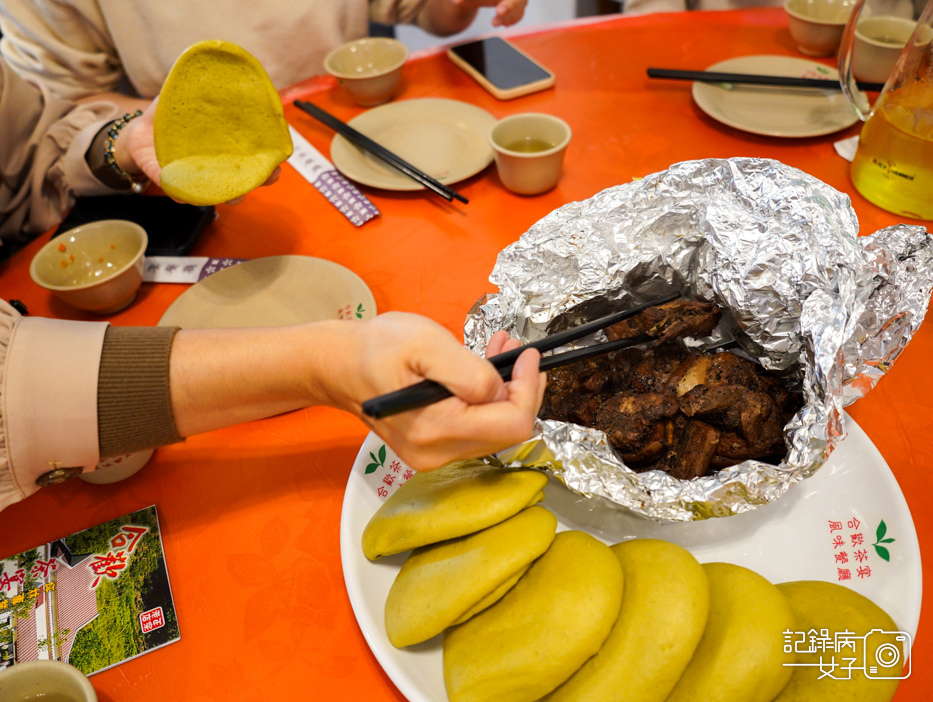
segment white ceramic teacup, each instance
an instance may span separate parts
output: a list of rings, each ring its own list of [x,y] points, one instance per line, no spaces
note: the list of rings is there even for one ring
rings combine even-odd
[[[878,83],[885,83],[893,70],[896,63],[916,27],[916,22],[912,19],[890,16],[874,16],[859,21],[854,34],[852,52],[852,72],[857,80]]]
[[[831,56],[838,50],[847,21],[855,4],[855,0],[785,0],[784,8],[788,17],[788,26],[791,36],[801,53],[808,56],[819,57]]]
[[[571,130],[565,121],[551,115],[538,113],[526,113],[509,116],[499,121],[490,132],[490,142],[494,151],[498,174],[504,186],[513,192],[526,195],[542,193],[555,187],[561,175],[565,152],[571,137]]]
[[[93,687],[87,677],[78,669],[64,662],[48,660],[20,662],[0,671],[0,699],[4,702],[18,702],[50,700],[66,700],[70,702],[97,702],[98,698]]]
[[[335,49],[326,56],[324,62],[325,69],[351,94],[357,104],[361,106],[374,106],[389,101],[393,97],[400,80],[403,68],[409,53],[406,45],[395,39],[384,37],[368,37],[346,43]]]

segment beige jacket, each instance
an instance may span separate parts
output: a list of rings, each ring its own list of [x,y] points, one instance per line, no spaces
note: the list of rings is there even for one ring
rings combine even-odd
[[[156,97],[174,61],[189,46],[204,39],[222,39],[238,44],[257,57],[279,89],[323,72],[323,59],[329,51],[347,40],[367,36],[369,19],[385,23],[416,23],[424,0],[168,0],[4,0],[0,5],[0,52],[19,73],[48,83],[58,95],[73,98],[117,89],[148,98]]]
[[[107,322],[85,322],[25,317],[0,299],[0,510],[40,489],[37,480],[57,468],[93,469],[101,458],[180,441],[171,410],[169,383],[170,344],[177,329],[160,327],[149,328],[111,327]]]
[[[77,107],[51,96],[47,88],[39,88],[21,79],[0,59],[0,245],[0,259],[6,255],[10,246],[26,241],[56,225],[77,196],[112,192],[92,174],[84,158],[90,143],[103,126],[119,116],[115,106],[105,103]]]

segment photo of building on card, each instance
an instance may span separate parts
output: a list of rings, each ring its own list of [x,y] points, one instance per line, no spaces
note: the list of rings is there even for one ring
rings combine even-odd
[[[155,506],[0,560],[0,669],[25,661],[52,659],[68,662],[89,675],[179,639],[179,632],[164,557]]]

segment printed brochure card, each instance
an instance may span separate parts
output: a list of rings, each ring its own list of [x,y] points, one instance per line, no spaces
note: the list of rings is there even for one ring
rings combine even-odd
[[[0,560],[0,670],[24,661],[49,659],[65,661],[91,675],[180,639],[180,635],[167,572],[156,507],[150,507]]]

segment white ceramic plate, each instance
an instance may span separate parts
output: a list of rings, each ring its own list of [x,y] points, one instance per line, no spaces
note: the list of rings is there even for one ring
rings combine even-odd
[[[350,121],[349,125],[444,184],[452,184],[474,175],[488,166],[495,157],[487,137],[497,120],[489,113],[468,103],[444,99],[416,99],[390,103],[367,111]],[[350,179],[371,187],[400,191],[419,191],[423,186],[337,135],[331,144],[331,159],[337,169]]]
[[[751,133],[768,136],[802,138],[829,134],[846,128],[858,122],[858,117],[841,90],[825,90],[768,86],[731,84],[727,88],[719,84],[694,82],[692,89],[693,98],[702,111],[714,119],[729,126]],[[708,67],[710,71],[771,75],[807,78],[838,79],[838,72],[818,62],[799,58],[780,56],[747,56],[725,61]]]
[[[377,314],[373,295],[363,280],[349,269],[330,261],[311,257],[287,255],[254,259],[226,268],[203,279],[182,294],[164,313],[158,325],[198,328],[278,326],[332,319],[366,319]]]
[[[582,529],[610,544],[634,537],[660,538],[684,545],[702,562],[725,561],[751,568],[775,583],[807,579],[840,582],[838,568],[849,569],[851,579],[844,584],[872,599],[889,613],[901,629],[914,637],[919,620],[922,591],[922,574],[919,545],[910,512],[894,476],[871,441],[850,417],[845,418],[849,434],[815,476],[793,487],[778,501],[746,514],[692,523],[661,525],[612,507],[600,498],[590,500],[576,495],[552,479],[543,504],[557,516],[560,529]],[[447,699],[443,681],[441,636],[402,651],[393,647],[385,636],[383,603],[407,552],[372,562],[364,557],[360,546],[363,529],[379,505],[400,485],[407,469],[374,433],[368,436],[358,454],[348,481],[341,517],[341,555],[345,581],[357,621],[372,651],[392,681],[411,702],[436,702]],[[855,555],[850,542],[862,533],[867,559],[857,562],[854,557],[846,564],[837,563],[834,538],[842,536],[847,553]],[[872,546],[881,520],[885,522],[889,561],[883,560]],[[870,574],[859,576],[856,568],[870,568]]]

